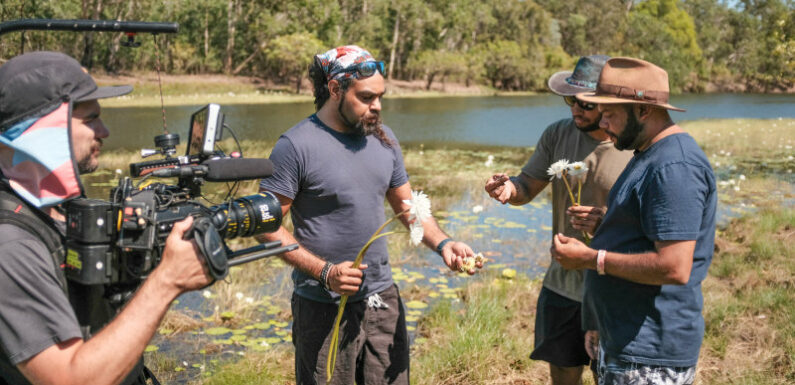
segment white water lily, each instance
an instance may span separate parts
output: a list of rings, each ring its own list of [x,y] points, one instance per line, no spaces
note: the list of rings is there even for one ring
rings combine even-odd
[[[244,298],[244,294],[241,292],[237,292],[235,295],[236,299],[238,300],[242,300]]]
[[[564,159],[561,159],[550,166],[547,171],[547,174],[550,175],[550,180],[553,180],[555,178],[562,178],[564,173],[566,172],[569,164],[568,160]]]
[[[494,156],[492,155],[488,155],[487,160],[484,164],[487,167],[491,167],[493,164]]]
[[[421,222],[423,222],[431,217],[431,203],[429,197],[421,191],[411,191],[411,200],[404,200],[402,201],[410,206],[409,213],[409,220],[415,220]]]
[[[206,298],[210,298],[212,297],[212,293],[208,290],[204,290],[202,293],[202,296]]]
[[[415,220],[410,226],[410,244],[417,246],[421,243],[424,236],[424,229],[421,222]]]
[[[472,207],[472,212],[476,214],[482,212],[484,208],[483,207],[482,205],[476,205]]]
[[[568,169],[567,173],[572,176],[576,178],[584,181],[588,171],[589,170],[585,163],[580,161],[581,162],[574,162],[569,164],[567,168]]]

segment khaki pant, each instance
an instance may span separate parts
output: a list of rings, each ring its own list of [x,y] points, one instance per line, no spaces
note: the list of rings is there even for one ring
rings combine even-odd
[[[339,337],[339,348],[336,365],[330,384],[351,384],[366,385],[389,384],[409,384],[409,342],[406,328],[405,311],[397,287],[393,286],[365,300],[347,304],[341,322]],[[300,385],[326,384],[326,366],[332,330],[338,307],[336,304],[321,303],[303,298],[294,294],[292,298],[293,326],[293,341],[296,350],[295,359],[296,383]]]

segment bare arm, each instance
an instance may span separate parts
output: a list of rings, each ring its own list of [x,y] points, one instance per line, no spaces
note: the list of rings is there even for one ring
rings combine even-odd
[[[442,257],[446,265],[452,270],[457,271],[461,268],[464,257],[471,256],[475,254],[468,245],[462,242],[453,241],[445,244],[442,250]],[[386,196],[388,202],[396,214],[403,212],[410,207],[402,201],[411,199],[411,186],[408,182],[403,185],[388,190]],[[442,230],[434,218],[432,216],[423,223],[424,236],[422,242],[429,248],[435,251],[438,244],[445,239],[450,238]],[[409,227],[408,212],[399,218],[403,225]],[[474,269],[468,272],[474,275]]]
[[[626,254],[611,252],[605,254],[604,273],[634,282],[651,285],[661,285],[666,284],[683,285],[687,283],[691,272],[696,241],[691,239],[686,241],[655,241],[655,251],[635,254]],[[585,268],[596,270],[597,250],[592,249],[576,239],[557,234],[553,239],[553,255],[565,269],[581,269]]]
[[[175,224],[174,229],[168,237],[161,262],[139,289],[133,298],[112,322],[105,327],[95,336],[87,341],[77,338],[53,345],[18,366],[21,371],[33,384],[119,384],[135,366],[173,300],[181,293],[203,287],[211,282],[194,241],[183,240],[182,236],[190,227],[193,220],[189,219]]]
[[[504,204],[509,203],[513,205],[522,205],[528,203],[538,195],[549,183],[550,181],[534,179],[523,173],[513,177],[509,177],[504,173],[494,175],[487,180],[485,187],[486,192],[494,199]]]
[[[361,283],[362,274],[361,270],[368,268],[366,264],[361,264],[357,270],[352,268],[352,261],[347,261],[333,266],[328,274],[328,282],[332,290],[340,294],[347,295],[355,294],[358,290]],[[315,255],[299,244],[299,248],[281,255],[282,259],[289,264],[320,281],[321,272],[327,261]],[[283,245],[298,243],[294,236],[281,225],[278,230],[272,233],[267,233],[257,236],[256,239],[261,242],[272,241],[276,240],[281,241]],[[280,202],[283,216],[286,216],[291,207],[292,199],[274,193],[278,198]]]

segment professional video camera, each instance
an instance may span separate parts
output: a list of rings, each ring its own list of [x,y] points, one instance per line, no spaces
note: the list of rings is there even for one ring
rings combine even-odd
[[[165,134],[155,137],[155,144],[160,150],[142,150],[142,156],[163,155],[163,159],[130,164],[130,177],[121,178],[117,187],[112,189],[109,201],[83,198],[71,201],[66,205],[67,229],[67,258],[65,268],[67,279],[86,285],[104,284],[111,289],[110,298],[121,303],[159,263],[166,239],[174,223],[190,216],[194,217],[193,228],[189,233],[196,241],[214,279],[224,279],[229,267],[296,249],[297,245],[282,246],[278,241],[232,252],[223,240],[238,237],[247,237],[277,230],[281,223],[282,215],[280,203],[273,193],[265,192],[243,197],[210,207],[203,205],[196,200],[201,197],[201,186],[206,182],[232,182],[262,178],[272,174],[272,165],[268,159],[243,158],[239,151],[228,157],[217,149],[216,142],[222,138],[224,117],[218,104],[209,104],[192,115],[186,154],[175,157],[179,134]],[[178,184],[148,183],[152,177],[177,178]],[[132,178],[142,177],[136,184]]]

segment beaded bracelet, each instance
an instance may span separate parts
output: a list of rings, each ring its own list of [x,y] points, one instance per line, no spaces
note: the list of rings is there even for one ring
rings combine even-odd
[[[321,272],[320,277],[321,284],[328,290],[332,290],[331,289],[328,283],[328,275],[333,265],[331,262],[326,262]]]

